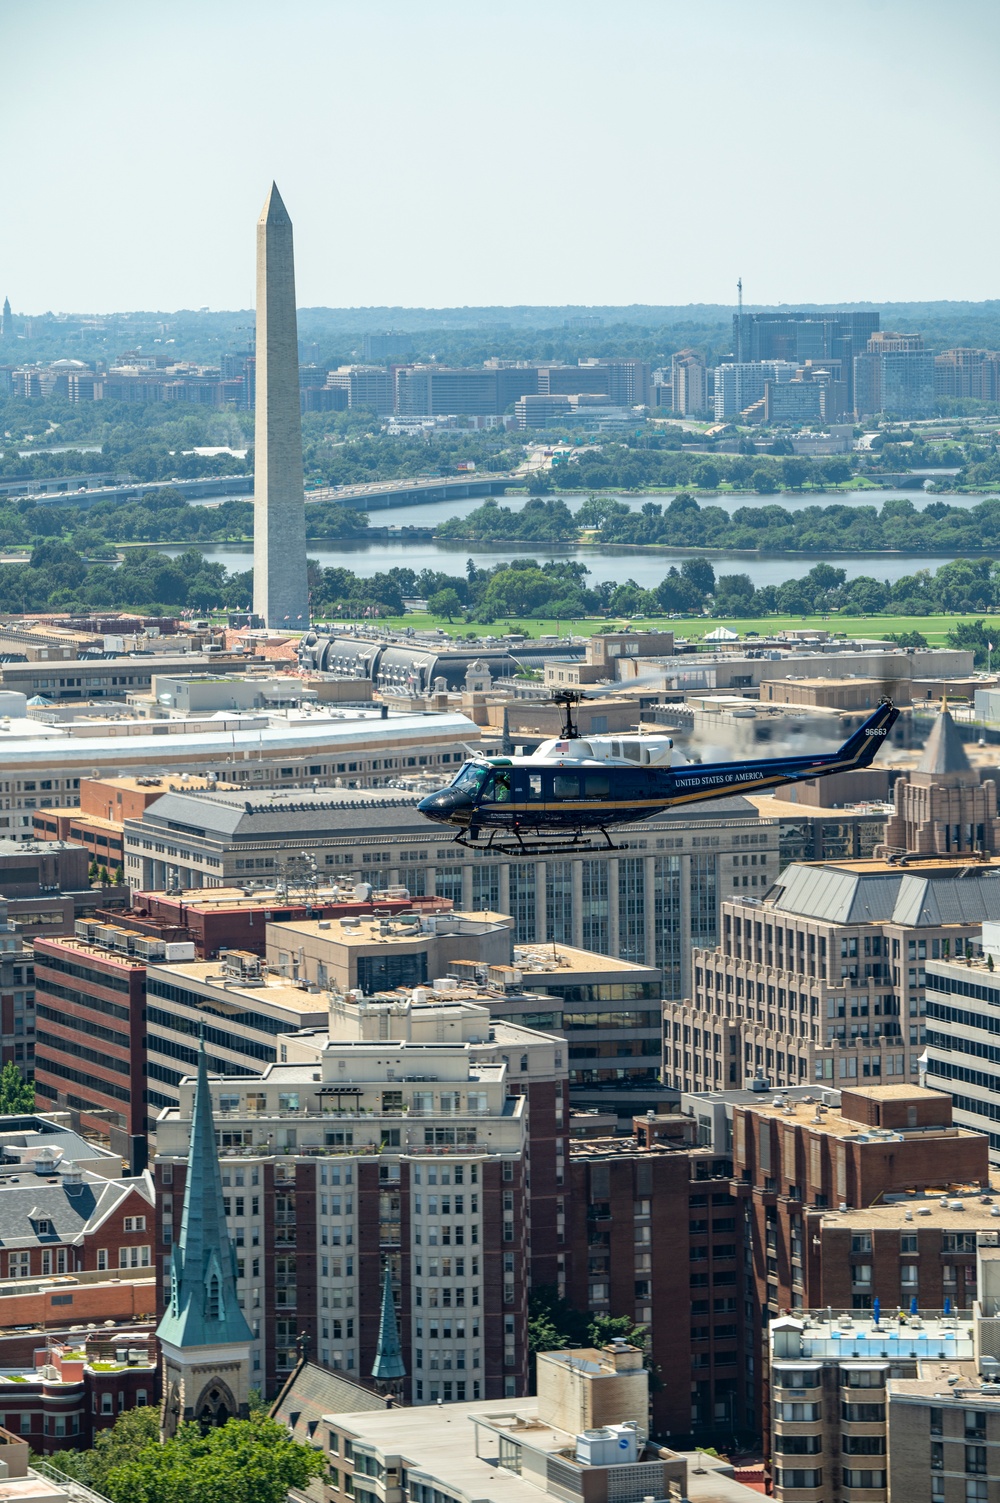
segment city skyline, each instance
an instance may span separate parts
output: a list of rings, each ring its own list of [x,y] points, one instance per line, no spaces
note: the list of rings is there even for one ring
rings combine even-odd
[[[302,5],[280,19],[261,6],[133,10],[109,0],[93,15],[56,1],[43,13],[11,6],[7,14],[8,73],[0,119],[9,121],[8,214],[0,234],[0,280],[19,308],[247,307],[252,302],[253,266],[239,228],[257,208],[261,177],[277,177],[296,206],[303,249],[298,270],[303,306],[725,303],[739,274],[759,304],[821,296],[832,302],[945,297],[984,299],[995,289],[990,250],[997,212],[980,189],[996,172],[993,76],[1000,47],[1000,18],[993,7],[969,0],[943,16],[928,4],[854,0],[836,11],[769,0],[749,13],[725,0],[709,14],[636,2],[613,15],[556,0],[540,12],[516,1],[502,17],[437,0],[417,13],[392,2],[375,17],[358,4]],[[80,133],[86,149],[66,141],[55,115],[37,111],[34,60],[44,48],[46,89],[71,97],[83,78],[135,80],[121,111],[154,116],[168,129]],[[952,203],[976,204],[976,227],[960,254],[929,226]],[[223,140],[238,119],[241,147],[216,171],[204,141]],[[74,255],[66,257],[64,237],[33,235],[55,208],[73,232]],[[609,243],[625,233],[647,247],[643,255],[608,255]],[[851,237],[823,232],[833,217],[855,225]],[[808,237],[787,234],[786,201]],[[113,246],[123,236],[143,253],[118,255]],[[536,150],[545,140],[575,143],[552,154]],[[746,163],[738,150],[748,131],[756,144]],[[248,116],[239,101],[251,93],[261,107]],[[816,101],[837,99],[832,117]],[[12,129],[31,115],[34,131]]]

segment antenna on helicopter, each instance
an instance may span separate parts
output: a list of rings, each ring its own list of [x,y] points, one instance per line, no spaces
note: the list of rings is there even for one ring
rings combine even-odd
[[[567,740],[578,739],[580,734],[578,725],[573,722],[572,705],[579,703],[583,696],[571,690],[558,690],[552,694],[553,703],[564,706],[565,715],[560,734],[561,738]]]

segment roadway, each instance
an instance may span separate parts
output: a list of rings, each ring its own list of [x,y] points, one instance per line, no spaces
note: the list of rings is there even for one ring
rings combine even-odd
[[[509,486],[524,483],[523,477],[509,474],[480,474],[449,477],[429,477],[325,487],[305,491],[305,502],[331,501],[356,510],[370,511],[451,499],[504,494]],[[39,493],[17,498],[34,501],[38,505],[73,507],[84,510],[101,501],[133,501],[150,492],[165,488],[177,491],[183,499],[197,504],[216,505],[225,498],[252,497],[254,477],[245,475],[141,482],[83,490]]]

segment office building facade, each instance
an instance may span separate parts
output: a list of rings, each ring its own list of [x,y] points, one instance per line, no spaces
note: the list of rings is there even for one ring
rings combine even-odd
[[[745,799],[729,799],[659,815],[621,832],[629,847],[614,853],[539,859],[465,848],[445,839],[417,812],[414,797],[394,791],[329,790],[255,802],[239,795],[166,796],[136,821],[126,821],[126,874],[132,888],[238,885],[275,877],[289,842],[311,854],[321,872],[352,874],[378,891],[401,885],[413,896],[444,896],[464,911],[497,910],[513,916],[515,943],[533,945],[554,941],[658,969],[665,997],[678,999],[693,994],[692,949],[716,944],[719,896],[737,892],[762,896],[777,874],[778,831]],[[460,763],[462,752],[428,753],[450,757]],[[421,721],[434,728],[443,717]]]
[[[778,1086],[825,1082],[836,1087],[866,1083],[916,1081],[925,1041],[927,963],[961,952],[979,938],[983,922],[1000,917],[992,872],[963,874],[951,864],[928,862],[921,871],[874,860],[787,867],[764,902],[724,898],[721,904],[721,943],[717,949],[694,952],[694,993],[689,1003],[668,1003],[665,1018],[665,1081],[679,1089],[711,1089],[743,1084],[758,1073]]]

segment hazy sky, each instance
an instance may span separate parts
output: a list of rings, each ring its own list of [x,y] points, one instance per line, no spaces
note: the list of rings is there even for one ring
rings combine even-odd
[[[299,306],[729,302],[741,273],[748,302],[1000,297],[1000,0],[471,0],[0,0],[1,288],[18,312],[251,306],[255,221],[273,176],[295,223]]]

